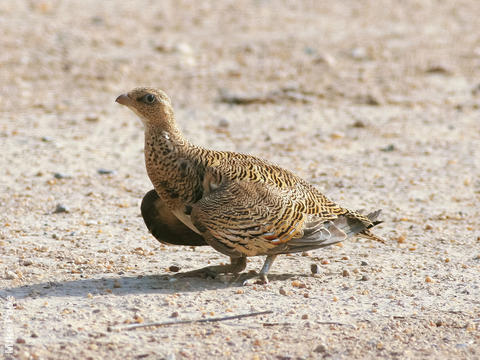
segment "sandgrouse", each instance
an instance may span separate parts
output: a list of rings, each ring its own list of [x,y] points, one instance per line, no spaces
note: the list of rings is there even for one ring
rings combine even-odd
[[[237,274],[245,269],[248,256],[267,255],[259,276],[261,281],[267,283],[267,274],[277,255],[311,250],[334,244],[356,235],[384,242],[368,230],[378,223],[379,210],[365,216],[357,212],[341,207],[327,198],[312,185],[289,171],[253,156],[232,152],[210,150],[191,144],[182,134],[177,126],[170,99],[163,91],[151,88],[138,88],[119,96],[115,101],[126,106],[139,116],[145,126],[145,158],[147,173],[155,189],[147,193],[142,202],[141,211],[148,229],[162,243],[197,246],[208,245],[230,257],[231,264],[212,266],[189,272],[183,275],[215,275],[221,273]]]

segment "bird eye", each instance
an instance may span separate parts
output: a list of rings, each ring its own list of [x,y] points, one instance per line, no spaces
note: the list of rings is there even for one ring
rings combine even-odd
[[[154,103],[156,99],[154,95],[152,94],[148,94],[142,97],[144,98],[140,99],[145,103],[148,104],[152,104]]]

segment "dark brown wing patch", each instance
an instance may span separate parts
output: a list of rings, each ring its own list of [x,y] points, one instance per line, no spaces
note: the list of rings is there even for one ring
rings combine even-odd
[[[158,195],[155,190],[151,190],[143,198],[141,206],[141,211],[145,224],[154,237],[159,241],[166,244],[193,246],[203,246],[207,244],[202,237],[190,229],[175,217]]]

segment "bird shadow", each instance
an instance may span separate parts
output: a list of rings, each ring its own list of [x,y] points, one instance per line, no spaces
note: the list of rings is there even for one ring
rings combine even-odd
[[[15,299],[36,298],[65,297],[87,297],[91,295],[110,295],[123,296],[133,294],[167,294],[197,292],[237,287],[243,287],[243,282],[247,279],[252,278],[252,274],[245,273],[235,278],[217,278],[213,279],[195,278],[185,278],[166,275],[124,276],[80,279],[64,281],[51,281],[0,289],[0,297],[14,297]],[[270,283],[277,281],[284,281],[294,277],[309,277],[309,275],[301,274],[273,274],[269,276]]]

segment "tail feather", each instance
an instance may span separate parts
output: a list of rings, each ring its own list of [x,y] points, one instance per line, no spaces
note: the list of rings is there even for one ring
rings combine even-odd
[[[368,219],[371,221],[371,225],[367,226],[368,227],[364,230],[358,233],[359,236],[362,237],[379,242],[384,243],[386,243],[384,239],[376,235],[370,231],[371,228],[383,222],[383,221],[376,220],[380,214],[382,210],[378,210],[376,211],[371,213],[367,215]]]
[[[377,210],[365,216],[358,213],[353,212],[330,221],[323,222],[321,221],[314,221],[308,224],[304,232],[302,237],[293,239],[281,245],[270,250],[269,254],[291,253],[311,250],[332,245],[340,242],[350,237],[357,236],[363,237],[380,242],[385,243],[385,241],[371,232],[369,229],[382,222],[377,220],[381,210]]]

